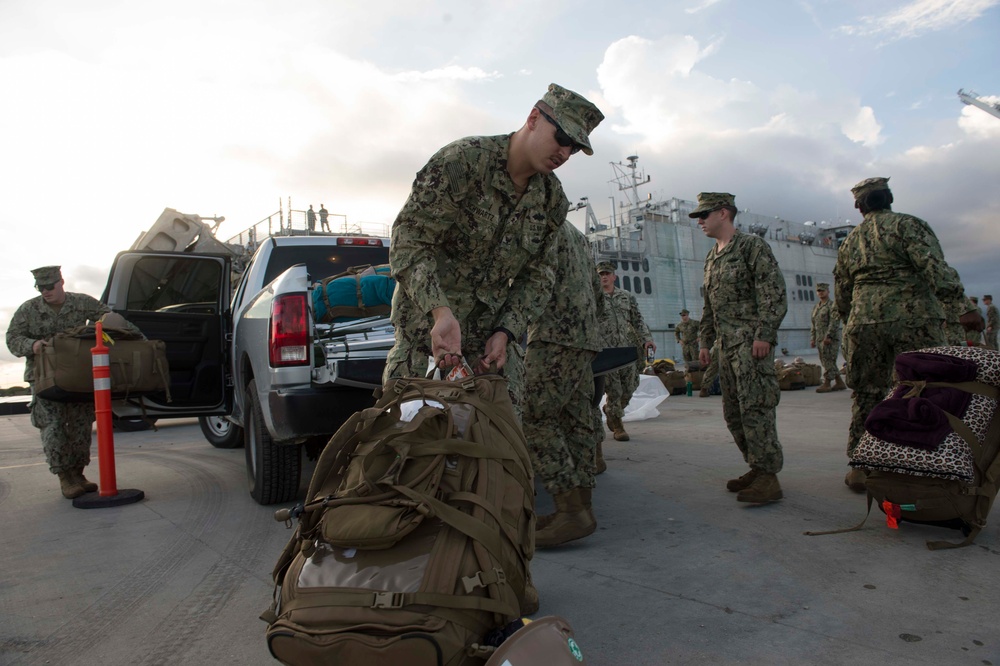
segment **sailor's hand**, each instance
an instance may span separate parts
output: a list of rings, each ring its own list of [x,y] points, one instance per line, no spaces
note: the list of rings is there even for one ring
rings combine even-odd
[[[701,366],[707,366],[710,362],[710,350],[707,348],[701,348],[699,351],[699,361]]]
[[[432,354],[439,368],[449,368],[459,364],[462,356],[461,347],[461,332],[459,322],[448,307],[440,307],[432,311],[435,322],[431,330],[431,340]]]
[[[479,374],[489,371],[491,364],[496,364],[496,370],[502,369],[506,362],[507,353],[506,348],[509,340],[507,334],[502,331],[498,331],[491,336],[486,342],[484,355],[480,358],[474,370]]]
[[[34,342],[32,346],[32,353],[36,355],[41,354],[43,347],[48,346],[50,343],[46,340],[39,339]]]
[[[771,350],[771,346],[769,342],[757,340],[754,340],[752,346],[752,356],[756,359],[762,359],[767,358]]]

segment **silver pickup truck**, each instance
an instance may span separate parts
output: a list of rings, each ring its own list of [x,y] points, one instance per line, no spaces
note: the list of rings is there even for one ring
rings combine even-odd
[[[388,263],[389,239],[369,236],[301,235],[268,237],[261,242],[232,294],[229,255],[139,251],[122,252],[117,256],[102,300],[143,330],[148,338],[165,340],[171,376],[171,402],[158,395],[114,402],[115,419],[198,417],[207,439],[218,448],[245,446],[250,495],[261,504],[288,502],[298,496],[304,448],[314,456],[350,414],[373,403],[372,390],[380,385],[386,355],[393,342],[392,328],[385,316],[337,324],[316,323],[310,294],[315,282],[358,265]]]

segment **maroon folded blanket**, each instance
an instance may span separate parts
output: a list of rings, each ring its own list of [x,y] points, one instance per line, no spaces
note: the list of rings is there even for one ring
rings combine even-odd
[[[944,411],[962,419],[972,397],[970,393],[954,388],[925,388],[918,397],[903,398],[913,387],[902,384],[893,391],[892,395],[872,409],[865,423],[866,428],[873,436],[888,442],[933,451],[952,430]],[[895,366],[897,377],[901,380],[956,383],[976,380],[979,366],[973,361],[940,354],[909,352],[897,356]]]
[[[869,433],[884,441],[926,450],[933,450],[953,431],[944,412],[940,407],[926,398],[917,397],[908,399],[896,398],[886,399],[873,408],[865,422],[865,426]]]

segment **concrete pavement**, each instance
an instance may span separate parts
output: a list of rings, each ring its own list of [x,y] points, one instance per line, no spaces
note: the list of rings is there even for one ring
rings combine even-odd
[[[608,468],[594,493],[598,532],[581,542],[538,552],[532,568],[541,597],[541,615],[558,614],[569,620],[589,664],[1000,664],[1000,632],[997,628],[1000,550],[996,515],[971,548],[929,552],[926,539],[960,539],[959,532],[907,524],[890,531],[880,512],[873,513],[863,531],[807,538],[802,532],[852,526],[864,517],[866,502],[843,485],[850,391],[820,395],[811,390],[783,392],[777,422],[786,466],[780,477],[786,499],[763,507],[739,504],[724,482],[746,470],[722,420],[720,398],[671,396],[660,407],[659,418],[627,424],[631,442],[604,441]],[[143,489],[147,496],[141,503],[108,509],[75,510],[45,466],[37,433],[25,415],[0,417],[0,640],[0,664],[271,664],[258,614],[268,606],[272,589],[269,573],[290,533],[272,518],[275,507],[258,507],[247,494],[242,450],[213,450],[193,421],[161,421],[159,432],[115,433],[118,487]],[[547,512],[551,501],[541,491],[537,510]]]

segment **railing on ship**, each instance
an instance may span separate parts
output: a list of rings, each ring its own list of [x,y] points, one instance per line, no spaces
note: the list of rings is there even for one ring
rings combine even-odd
[[[280,211],[273,213],[227,240],[227,243],[244,247],[251,256],[262,241],[271,236],[347,235],[361,235],[383,237],[389,237],[389,225],[377,223],[357,223],[349,224],[346,215],[330,213],[327,220],[329,229],[322,227],[318,212],[312,229],[308,222],[308,210],[292,210],[286,212]]]

